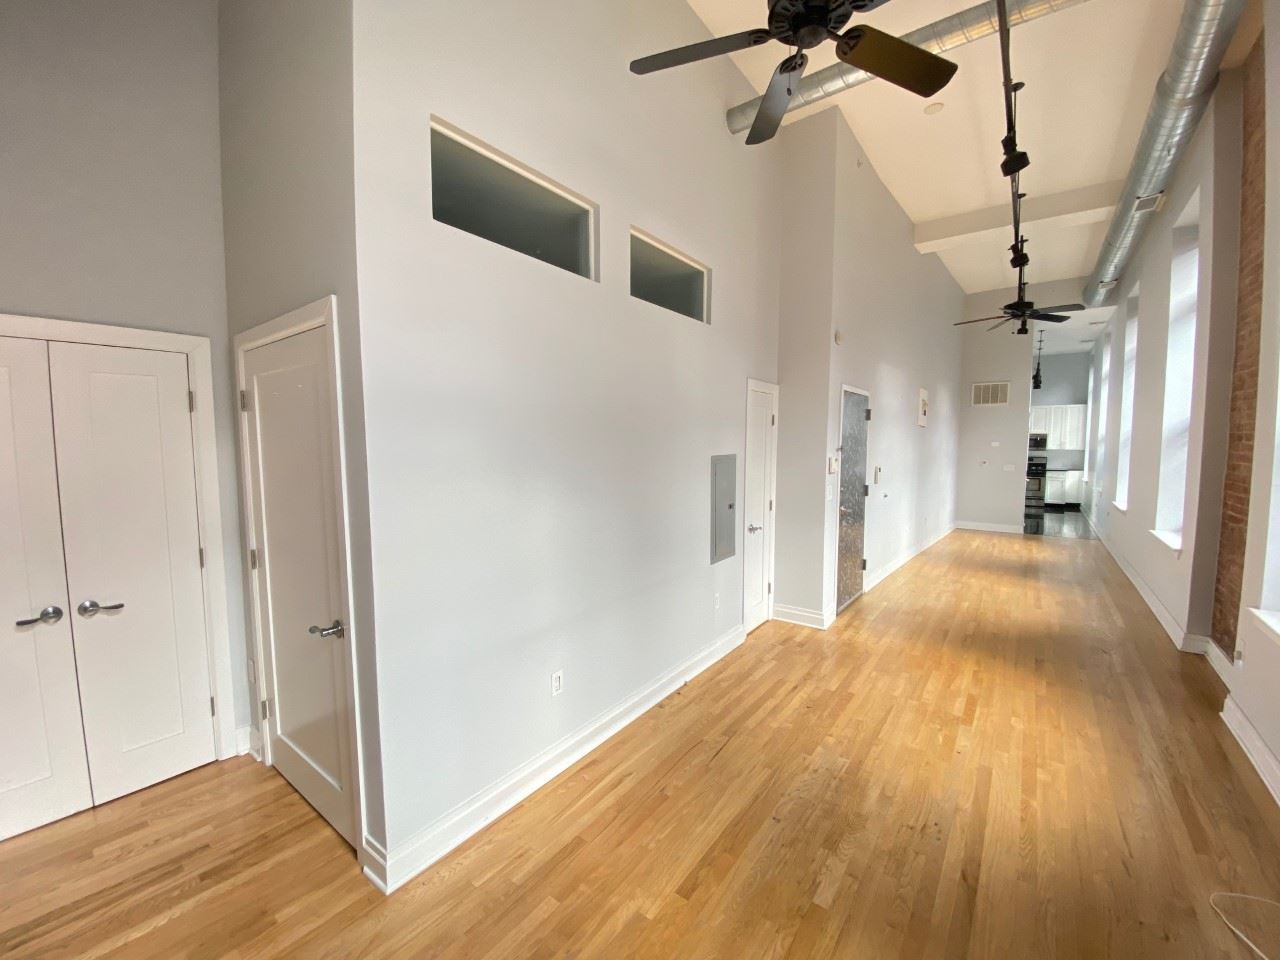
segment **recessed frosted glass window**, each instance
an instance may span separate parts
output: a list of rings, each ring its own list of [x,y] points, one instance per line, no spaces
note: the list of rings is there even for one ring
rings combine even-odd
[[[1121,398],[1118,444],[1115,504],[1122,510],[1128,509],[1134,418],[1136,368],[1138,347],[1138,325],[1140,306],[1139,296],[1136,291],[1126,302],[1121,379]]]
[[[431,133],[432,198],[434,219],[581,276],[594,279],[594,206],[565,189],[493,150],[470,141],[457,132],[434,124]]]
[[[709,322],[708,306],[709,294],[709,270],[703,265],[655,239],[633,229],[631,236],[631,296],[702,322]]]
[[[1155,529],[1167,535],[1165,541],[1180,545],[1185,508],[1185,495],[1188,473],[1188,453],[1192,408],[1195,346],[1199,297],[1200,251],[1198,224],[1177,226],[1173,233],[1173,250],[1170,279],[1170,304],[1168,328],[1160,467]]]

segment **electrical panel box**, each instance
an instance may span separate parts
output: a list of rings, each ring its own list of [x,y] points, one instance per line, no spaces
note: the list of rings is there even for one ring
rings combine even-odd
[[[736,552],[736,454],[713,456],[711,460],[711,564],[716,563],[734,556]]]

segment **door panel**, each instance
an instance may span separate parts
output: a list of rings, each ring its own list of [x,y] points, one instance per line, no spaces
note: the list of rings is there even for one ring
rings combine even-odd
[[[862,394],[847,391],[843,393],[842,416],[842,439],[841,443],[837,602],[841,610],[863,592],[865,542],[866,496],[865,492],[867,451],[869,398]]]
[[[770,618],[774,526],[771,505],[775,458],[775,432],[776,394],[751,387],[748,392],[744,521],[746,525],[744,536],[744,624],[748,633]]]
[[[265,675],[272,702],[266,732],[270,761],[351,844],[355,842],[347,706],[348,674],[347,641],[341,634],[325,637],[310,631],[344,619],[339,504],[336,483],[336,441],[332,425],[331,361],[326,328],[317,328],[245,352],[244,369],[249,395],[248,437],[256,548],[259,552],[259,622],[265,648]]]
[[[92,806],[81,720],[65,579],[46,342],[0,337],[0,789],[0,839]],[[51,605],[63,611],[58,621],[17,626],[16,621],[34,618]]]
[[[54,342],[49,346],[61,502],[71,603],[123,604],[123,608],[91,614],[71,612],[87,748],[95,802],[102,803],[215,759],[205,629],[186,358],[182,354]]]

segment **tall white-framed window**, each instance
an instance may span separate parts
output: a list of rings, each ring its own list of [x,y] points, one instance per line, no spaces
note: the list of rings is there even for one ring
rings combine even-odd
[[[1117,470],[1114,503],[1121,510],[1128,510],[1132,456],[1136,371],[1138,348],[1138,325],[1140,306],[1139,292],[1136,288],[1127,299],[1125,305],[1123,335],[1123,352],[1121,360],[1120,405],[1120,420],[1117,441]]]
[[[1097,411],[1097,422],[1094,459],[1097,482],[1095,486],[1101,494],[1101,487],[1105,483],[1108,460],[1106,455],[1109,429],[1111,386],[1112,340],[1110,333],[1105,333],[1099,342],[1099,375]]]
[[[1181,220],[1192,219],[1188,224],[1181,221],[1174,229],[1170,276],[1170,293],[1159,477],[1154,534],[1175,549],[1181,549],[1188,471],[1189,439],[1192,414],[1195,350],[1200,283],[1200,239],[1197,196]]]
[[[1087,379],[1086,404],[1086,428],[1085,455],[1083,469],[1083,478],[1086,482],[1090,482],[1093,475],[1094,459],[1094,439],[1095,419],[1097,412],[1097,403],[1095,397],[1095,366],[1090,357]]]

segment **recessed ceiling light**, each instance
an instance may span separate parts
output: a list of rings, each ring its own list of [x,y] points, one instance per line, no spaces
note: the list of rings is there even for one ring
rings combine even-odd
[[[945,105],[943,102],[932,102],[924,107],[924,113],[931,116],[939,113],[944,109]]]

